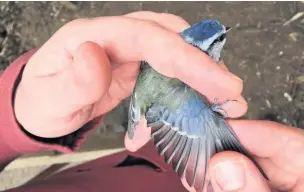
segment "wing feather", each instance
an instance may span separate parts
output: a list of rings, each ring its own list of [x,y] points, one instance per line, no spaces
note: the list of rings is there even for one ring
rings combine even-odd
[[[152,105],[148,110],[146,116],[148,122],[148,126],[152,128],[152,137],[154,141],[154,144],[158,149],[160,155],[165,157],[165,161],[172,164],[175,171],[181,178],[185,178],[189,185],[194,187],[198,191],[202,191],[206,185],[205,181],[208,163],[211,157],[216,153],[223,151],[230,150],[239,152],[245,155],[252,160],[266,178],[268,178],[261,168],[249,153],[238,140],[236,135],[222,117],[212,111],[213,110],[197,97],[192,98],[188,101],[181,104],[178,109],[167,108],[156,104]],[[153,119],[153,122],[149,121]]]
[[[136,93],[134,92],[135,93],[131,96],[129,108],[128,115],[128,134],[129,139],[133,139],[136,126],[137,126],[140,120],[141,114],[140,107],[140,103],[137,103],[140,101],[138,101]]]

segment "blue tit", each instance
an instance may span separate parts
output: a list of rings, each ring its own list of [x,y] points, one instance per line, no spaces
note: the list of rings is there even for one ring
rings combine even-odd
[[[181,178],[185,178],[189,186],[193,187],[198,191],[202,191],[204,186],[208,162],[211,157],[215,154],[222,151],[235,151],[241,153],[251,159],[266,179],[268,178],[260,166],[242,145],[231,127],[226,123],[225,119],[227,115],[221,108],[222,104],[218,104],[216,98],[214,104],[208,104],[206,98],[178,79],[164,76],[153,69],[147,62],[143,61],[141,64],[141,70],[136,83],[130,102],[128,118],[128,138],[133,139],[135,129],[141,118],[145,118],[147,122],[147,126],[152,128],[152,137],[155,147],[158,149],[159,155],[164,156],[165,160],[168,164],[172,164],[173,168]],[[216,20],[204,20],[186,29],[180,33],[181,37],[188,43],[202,51],[208,55],[218,63],[221,59],[221,52],[226,41],[226,35],[230,28],[226,27]]]

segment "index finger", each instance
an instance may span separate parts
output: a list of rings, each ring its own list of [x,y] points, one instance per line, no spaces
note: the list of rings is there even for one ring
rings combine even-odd
[[[294,173],[304,170],[304,164],[302,163],[304,159],[304,131],[298,128],[291,127],[281,124],[275,122],[267,121],[262,121],[238,120],[236,121],[230,121],[231,125],[236,132],[242,144],[254,155],[261,157],[268,158],[279,167],[285,170],[288,170]]]
[[[258,120],[230,120],[229,123],[233,128],[243,144],[254,154],[260,157],[264,157],[275,158],[281,153],[282,153],[285,148],[291,145],[294,146],[294,143],[298,141],[302,143],[303,149],[302,149],[304,153],[304,131],[298,128],[290,127],[285,125],[270,121]]]
[[[256,159],[266,173],[270,180],[270,184],[274,187],[283,191],[286,191],[298,186],[299,180],[303,175],[304,166],[303,162],[304,158],[304,131],[300,129],[269,121],[257,121],[242,120],[238,121],[231,121],[230,123],[238,136],[241,142],[251,153],[257,157]]]
[[[136,62],[144,60],[150,63],[153,68],[160,73],[166,76],[177,78],[181,80],[207,97],[208,99],[213,100],[215,97],[221,100],[233,99],[241,93],[242,89],[242,81],[229,72],[222,69],[210,58],[205,54],[187,43],[175,32],[166,29],[155,22],[147,21],[126,17],[112,16],[114,17],[101,17],[93,19],[87,19],[77,20],[68,24],[56,33],[39,51],[43,52],[45,46],[53,47],[57,54],[65,54],[67,50],[72,56],[79,44],[88,41],[92,41],[98,44],[104,48],[111,61],[119,63]],[[58,44],[59,41],[64,47],[64,51]]]

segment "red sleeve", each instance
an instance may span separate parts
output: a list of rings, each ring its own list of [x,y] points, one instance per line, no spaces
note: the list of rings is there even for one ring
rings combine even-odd
[[[73,133],[63,137],[53,139],[49,139],[39,138],[29,134],[24,131],[20,126],[16,120],[13,108],[14,91],[17,86],[22,74],[23,69],[25,65],[29,59],[36,51],[31,51],[16,59],[4,72],[0,72],[0,142],[0,171],[11,161],[23,154],[35,152],[45,150],[49,150],[53,151],[56,150],[64,153],[68,153],[78,148],[87,134],[89,130],[91,130],[96,127],[100,120],[100,118],[98,118],[85,125],[81,128]]]

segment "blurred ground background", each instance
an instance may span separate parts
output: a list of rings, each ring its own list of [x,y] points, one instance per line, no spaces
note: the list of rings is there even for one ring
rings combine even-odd
[[[192,24],[203,19],[218,19],[224,24],[234,28],[229,33],[227,43],[224,50],[224,59],[230,70],[244,80],[244,95],[249,105],[249,109],[245,117],[251,119],[267,119],[280,122],[304,129],[304,2],[298,2],[71,2],[0,2],[0,69],[4,69],[21,54],[33,48],[38,48],[58,29],[67,22],[77,18],[101,16],[118,15],[141,10],[172,13],[182,17]],[[111,148],[122,145],[123,138],[122,127],[126,125],[128,100],[108,115],[106,121],[102,126],[111,132],[120,132],[116,134],[102,134],[98,131],[92,134],[84,146],[85,150],[91,150],[95,147],[101,147]],[[108,138],[113,142],[106,142]]]

